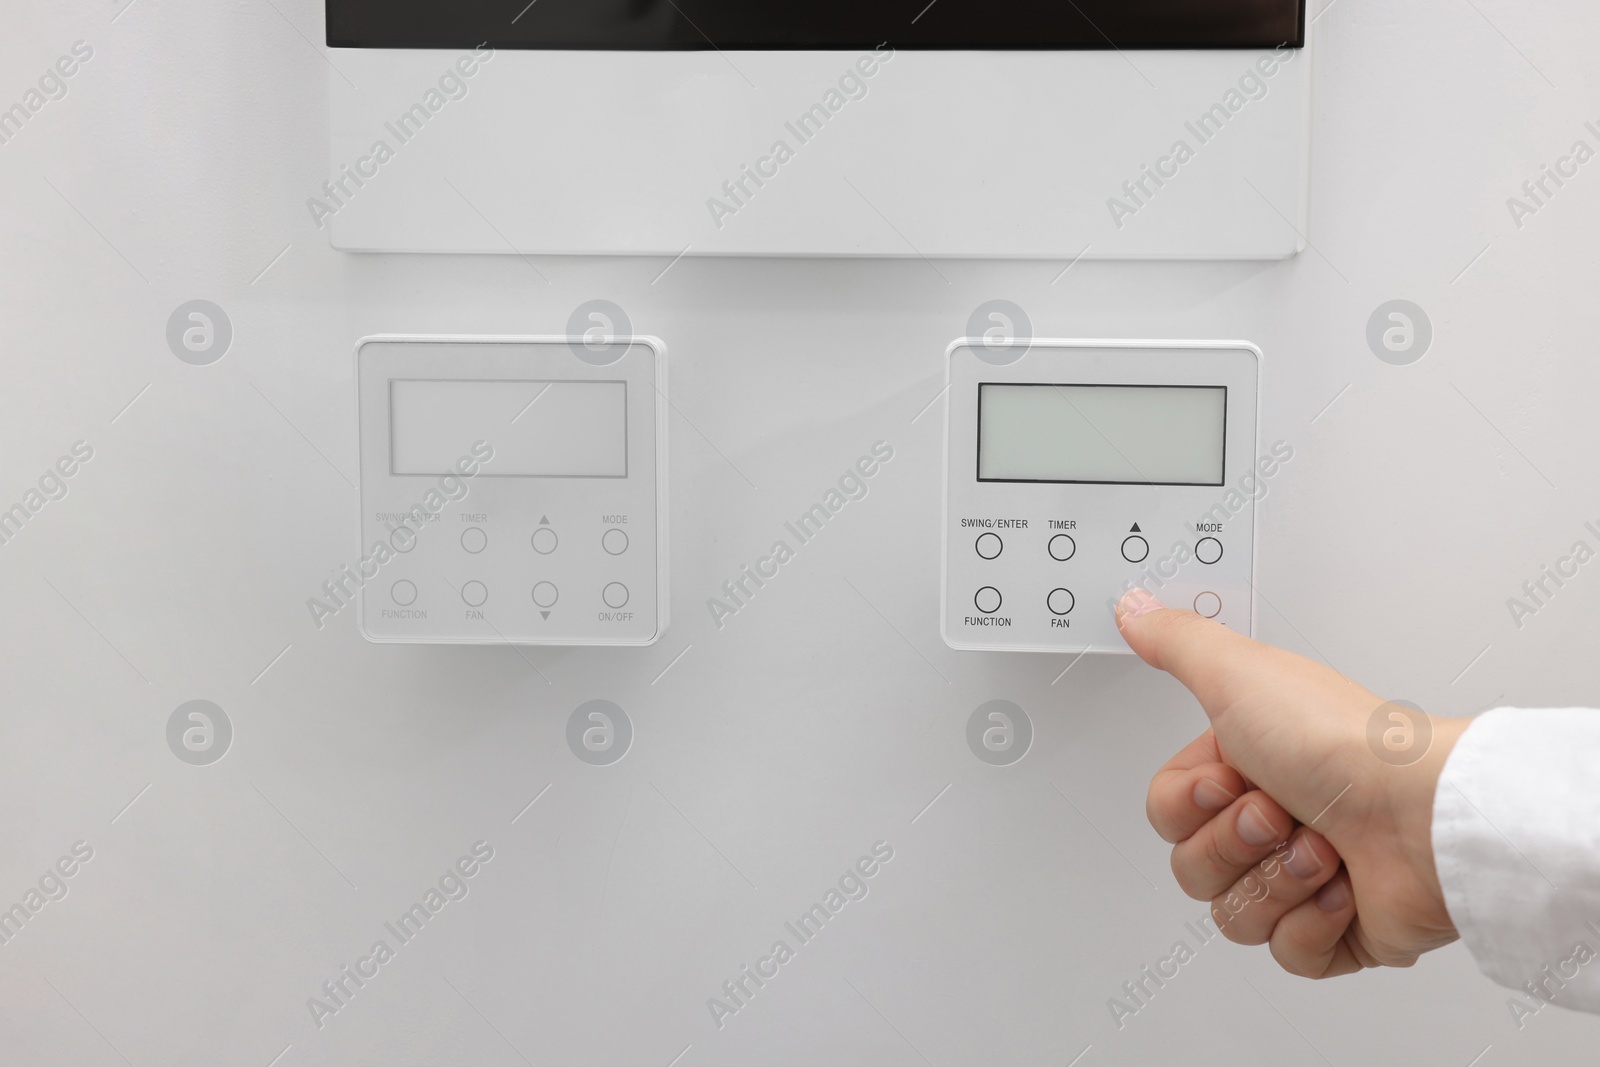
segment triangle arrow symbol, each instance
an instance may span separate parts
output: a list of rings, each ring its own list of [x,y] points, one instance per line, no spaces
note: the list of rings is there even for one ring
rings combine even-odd
[[[550,614],[550,611],[541,610],[540,613],[542,618],[547,620]]]
[[[542,516],[540,520],[538,525],[544,526],[545,525],[549,525],[549,521],[547,516]]]
[[[1134,523],[1130,530],[1131,533],[1138,533],[1142,532],[1138,523]]]

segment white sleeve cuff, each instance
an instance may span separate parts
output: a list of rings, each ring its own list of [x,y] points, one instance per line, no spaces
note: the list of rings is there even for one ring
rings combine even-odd
[[[1434,801],[1432,837],[1436,865],[1450,917],[1482,971],[1497,983],[1521,991],[1529,1015],[1546,1003],[1600,1012],[1600,710],[1500,708],[1484,713],[1463,733],[1443,768]]]

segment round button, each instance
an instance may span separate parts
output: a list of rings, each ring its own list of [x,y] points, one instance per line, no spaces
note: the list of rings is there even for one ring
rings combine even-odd
[[[610,528],[602,535],[602,546],[606,552],[612,555],[619,555],[626,551],[629,546],[629,540],[626,532],[619,528]]]
[[[462,599],[470,606],[477,607],[485,603],[488,595],[487,587],[481,582],[476,580],[465,583],[461,590]]]
[[[1204,564],[1214,564],[1219,561],[1223,554],[1223,547],[1220,541],[1213,537],[1206,537],[1198,542],[1195,547],[1195,556]]]
[[[1000,556],[1003,550],[1003,541],[999,536],[993,533],[984,533],[978,537],[975,543],[975,548],[978,555],[985,560],[992,560]]]
[[[532,534],[531,543],[535,551],[541,554],[549,554],[557,548],[558,538],[554,530],[547,527],[541,527]]]
[[[1215,592],[1205,591],[1197,595],[1193,603],[1194,611],[1205,618],[1214,618],[1220,613],[1222,605],[1219,597]]]
[[[480,553],[486,547],[487,539],[486,531],[479,527],[468,527],[461,535],[461,544],[464,550],[473,554]]]
[[[1058,561],[1068,561],[1075,555],[1076,547],[1075,541],[1070,535],[1059,534],[1051,538],[1048,546],[1048,550],[1051,557]]]
[[[625,606],[629,598],[629,590],[625,585],[619,582],[612,582],[605,586],[602,593],[602,597],[607,606],[615,609]]]
[[[408,606],[415,602],[417,591],[415,584],[409,580],[401,579],[393,584],[391,588],[391,598],[397,605]]]
[[[974,599],[975,606],[982,614],[992,614],[1000,609],[1002,597],[999,591],[993,587],[987,586],[978,590]]]
[[[1141,535],[1131,535],[1124,540],[1121,547],[1121,553],[1127,562],[1136,563],[1144,562],[1149,553],[1149,544]]]
[[[549,581],[540,581],[532,588],[532,598],[539,608],[550,608],[557,602],[559,594],[557,587]]]
[[[1075,604],[1075,599],[1072,593],[1064,588],[1058,588],[1051,591],[1047,597],[1047,606],[1052,613],[1058,616],[1063,616],[1071,612]]]

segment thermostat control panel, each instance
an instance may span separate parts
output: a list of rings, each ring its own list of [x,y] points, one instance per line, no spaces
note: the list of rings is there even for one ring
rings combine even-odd
[[[1140,584],[1170,607],[1189,609],[1249,635],[1253,625],[1254,504],[1259,473],[1256,440],[1259,350],[1245,343],[1041,340],[1001,342],[967,337],[949,347],[941,629],[946,643],[956,649],[1064,652],[1129,652],[1116,627],[1112,608],[1122,593]]]
[[[666,559],[666,355],[660,340],[640,337],[586,343],[585,338],[423,337],[368,337],[357,345],[362,561],[349,575],[358,578],[362,634],[375,642],[644,645],[654,642],[667,624]]]

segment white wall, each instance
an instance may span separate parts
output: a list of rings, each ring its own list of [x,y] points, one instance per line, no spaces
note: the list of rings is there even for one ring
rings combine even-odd
[[[1517,1030],[1506,1001],[1456,945],[1405,971],[1313,984],[1279,975],[1265,952],[1213,941],[1119,1032],[1106,1004],[1206,911],[1177,891],[1142,809],[1148,775],[1204,725],[1185,692],[1127,657],[1058,658],[950,653],[936,636],[940,421],[918,415],[941,388],[940,352],[984,299],[1016,300],[1042,335],[1249,338],[1265,350],[1262,439],[1295,446],[1259,516],[1260,635],[1437,712],[1467,714],[1499,702],[1593,704],[1600,574],[1582,573],[1519,629],[1505,603],[1597,521],[1594,256],[1600,163],[1590,164],[1519,231],[1504,202],[1599,120],[1591,53],[1600,17],[1583,3],[1340,0],[1320,22],[1310,251],[1284,264],[1096,264],[951,263],[690,260],[580,260],[485,258],[357,257],[331,252],[303,206],[326,175],[320,5],[313,0],[30,2],[0,14],[0,103],[9,104],[80,38],[95,55],[0,153],[0,501],[8,506],[80,439],[95,455],[0,553],[0,904],[10,905],[80,839],[95,855],[0,953],[0,1059],[58,1064],[631,1063],[1069,1063],[1275,1061],[1468,1064],[1572,1061],[1593,1045],[1592,1020],[1548,1010]],[[318,632],[303,602],[357,544],[351,344],[366,332],[559,332],[579,302],[607,297],[673,346],[673,628],[653,649],[608,651],[370,646],[347,612]],[[719,632],[703,601],[878,438],[897,456],[837,523]],[[895,851],[870,888],[719,1032],[704,1003],[877,840]],[[464,900],[449,905],[319,1031],[305,1003],[479,839],[495,848]],[[567,714],[593,696],[623,705],[638,731],[628,758],[605,769],[580,764],[563,741]],[[1023,762],[994,769],[966,750],[966,716],[994,697],[1024,706],[1038,734]],[[1436,329],[1432,351],[1411,367],[1380,363],[1363,337],[1370,312],[1395,297],[1423,305]],[[174,359],[163,334],[172,309],[195,297],[219,303],[235,329],[227,357],[203,368]],[[199,697],[223,706],[236,732],[226,758],[205,768],[179,762],[164,737],[173,708]]]

